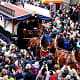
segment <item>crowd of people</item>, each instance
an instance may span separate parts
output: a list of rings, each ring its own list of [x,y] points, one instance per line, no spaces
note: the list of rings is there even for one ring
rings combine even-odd
[[[43,41],[42,46],[41,43],[35,50],[35,45],[33,46],[28,46],[28,48],[26,49],[19,49],[18,46],[13,43],[8,44],[3,40],[1,38],[0,43],[0,80],[80,80],[80,45],[80,24],[77,18],[76,9],[78,12],[78,8],[77,10],[75,6],[71,7],[70,11],[60,10],[57,11],[54,19],[48,23],[42,22],[47,25],[44,30],[42,36],[41,34],[40,40],[44,40]],[[35,51],[37,50],[38,47],[40,50],[39,52]],[[54,46],[51,50],[50,46]],[[77,53],[78,55],[74,55]],[[43,45],[44,44],[45,42],[45,45]],[[37,55],[40,54],[39,56]],[[75,15],[76,13],[76,17]],[[77,56],[77,58],[75,57]]]
[[[73,51],[72,50],[71,54],[67,52],[66,54],[67,55],[68,53],[68,57],[66,56],[66,62],[67,63],[62,64],[62,61],[60,65],[60,62],[56,62],[55,60],[56,60],[52,54],[48,53],[48,54],[44,59],[44,57],[40,59],[33,58],[33,56],[29,54],[32,54],[32,50],[31,52],[24,49],[20,49],[19,51],[18,47],[14,44],[10,44],[10,46],[8,45],[3,41],[2,40],[0,44],[3,44],[1,45],[0,46],[1,48],[2,46],[2,50],[0,50],[1,51],[0,54],[0,80],[50,80],[48,79],[53,80],[80,80],[80,69],[75,68],[74,66],[70,67],[72,66],[69,66],[75,62],[77,66],[78,64],[78,68],[80,68],[80,67],[75,58],[74,58],[75,56]],[[70,55],[72,56],[71,59],[74,59],[72,60],[74,61],[70,62],[71,60],[70,59]],[[61,53],[62,54],[59,54],[65,56],[65,53],[64,55]],[[60,52],[56,52],[59,53],[62,52],[60,51],[58,51]],[[64,51],[64,50],[62,51],[63,53]],[[6,45],[8,46],[3,46]],[[60,57],[63,58],[62,56]]]

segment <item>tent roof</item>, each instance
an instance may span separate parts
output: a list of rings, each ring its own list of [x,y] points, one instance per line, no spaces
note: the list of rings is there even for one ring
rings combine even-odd
[[[25,4],[25,7],[24,7],[26,11],[32,12],[30,13],[33,14],[37,14],[47,17],[51,17],[50,12],[48,9],[43,8],[30,4]]]
[[[50,17],[50,13],[49,10],[36,6],[28,4],[25,5],[25,9],[19,6],[17,6],[13,4],[5,2],[2,2],[0,5],[0,14],[2,14],[5,18],[7,20],[13,19],[22,20],[28,19],[28,18],[33,15],[30,14],[37,14],[37,17],[42,20],[48,20],[52,17]]]

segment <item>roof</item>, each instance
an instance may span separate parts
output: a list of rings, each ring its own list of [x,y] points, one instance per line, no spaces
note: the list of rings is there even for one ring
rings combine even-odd
[[[31,4],[27,4],[27,2],[24,7],[26,10],[26,11],[30,11],[31,13],[41,15],[47,17],[51,17],[50,12],[48,9],[42,8]]]
[[[26,15],[27,13],[24,9],[17,6],[13,4],[9,3],[5,3],[5,5],[4,6],[9,8],[15,11],[15,17],[20,16]]]
[[[1,2],[0,7],[0,14],[2,14],[5,18],[7,20],[14,19],[21,20],[25,20],[29,18],[29,17],[33,15],[30,14],[37,14],[37,17],[43,20],[50,20],[51,19],[50,12],[49,10],[36,6],[29,4],[26,3],[24,8],[19,6],[17,6],[13,4],[5,2]]]
[[[4,2],[3,1],[0,5],[0,13],[1,13],[6,16],[8,16],[10,18],[16,18],[24,16],[29,14],[25,9],[10,3]]]

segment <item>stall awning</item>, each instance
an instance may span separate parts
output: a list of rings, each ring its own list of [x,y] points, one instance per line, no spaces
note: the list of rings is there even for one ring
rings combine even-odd
[[[48,3],[48,4],[52,2],[53,3],[61,3],[65,0],[42,0],[43,3]]]
[[[25,7],[24,7],[26,11],[27,11],[31,14],[36,14],[41,15],[47,17],[51,17],[50,12],[48,9],[43,8],[33,5],[29,4],[25,4]]]
[[[37,17],[38,19],[48,21],[48,22],[52,20],[52,18],[41,15],[37,15]]]

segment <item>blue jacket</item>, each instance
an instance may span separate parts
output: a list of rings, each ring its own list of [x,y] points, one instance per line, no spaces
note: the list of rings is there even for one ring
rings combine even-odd
[[[51,35],[50,35],[47,33],[43,35],[43,40],[49,43],[51,43],[52,39]]]

